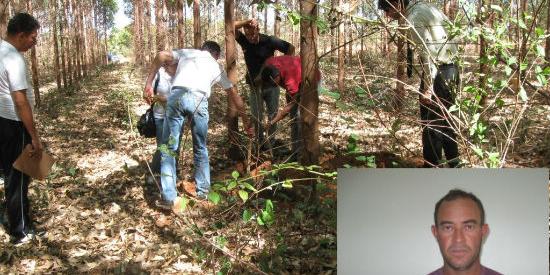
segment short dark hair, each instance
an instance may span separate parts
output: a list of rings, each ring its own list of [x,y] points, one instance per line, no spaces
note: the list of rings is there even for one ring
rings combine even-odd
[[[201,50],[207,51],[211,53],[214,56],[219,57],[221,52],[221,48],[219,44],[213,41],[205,41],[201,47]]]
[[[401,5],[405,8],[408,6],[409,2],[409,0],[378,0],[378,9],[382,10],[385,12],[391,11],[394,7],[396,8],[400,5]]]
[[[261,79],[264,85],[269,86],[275,86],[276,84],[273,79],[280,75],[280,72],[275,66],[271,65],[266,65],[261,72]]]
[[[463,191],[464,190],[458,189],[452,189],[442,198],[437,202],[435,206],[434,217],[435,226],[437,227],[438,226],[438,222],[437,215],[440,207],[443,202],[447,202],[452,201],[459,199],[469,199],[475,202],[478,207],[480,211],[481,217],[481,225],[485,225],[485,213],[483,205],[481,201],[472,193]]]
[[[22,33],[28,34],[40,28],[39,22],[31,15],[27,13],[17,13],[9,20],[7,28],[7,35],[11,36],[12,35],[16,35]]]

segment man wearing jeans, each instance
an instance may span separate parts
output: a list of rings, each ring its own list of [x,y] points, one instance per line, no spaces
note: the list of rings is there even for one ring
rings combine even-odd
[[[409,0],[379,0],[379,9],[385,11],[386,15],[393,19],[405,18],[408,26],[407,36],[420,56],[422,68],[419,100],[422,129],[422,136],[424,167],[433,167],[442,164],[442,149],[445,153],[446,161],[450,167],[455,167],[460,163],[456,134],[451,121],[448,110],[454,103],[455,94],[460,82],[458,67],[453,63],[457,53],[457,44],[449,37],[445,28],[449,24],[449,20],[441,11],[431,4],[419,2],[409,5]]]
[[[6,40],[0,42],[0,162],[4,174],[5,202],[9,226],[9,232],[15,245],[27,243],[33,239],[35,234],[32,228],[32,222],[29,216],[29,208],[28,189],[30,178],[12,167],[13,163],[21,153],[26,145],[31,144],[33,157],[41,158],[43,147],[33,117],[34,95],[28,80],[27,67],[22,53],[27,51],[35,45],[37,41],[38,30],[40,26],[37,20],[27,13],[17,13],[8,23]]]
[[[187,118],[192,119],[190,124],[193,144],[196,196],[200,199],[206,199],[210,186],[210,170],[207,147],[208,113],[208,101],[211,91],[211,87],[216,83],[220,84],[227,93],[229,101],[234,103],[242,117],[244,125],[248,133],[252,132],[248,125],[248,120],[245,113],[244,103],[220,66],[216,61],[220,54],[220,47],[215,41],[205,41],[200,50],[192,49],[183,49],[172,51],[163,51],[158,53],[152,65],[145,87],[144,96],[147,101],[151,100],[153,94],[152,85],[155,75],[161,65],[179,63],[172,84],[172,93],[169,97],[166,107],[166,115],[163,127],[163,143],[167,145],[167,150],[161,152],[161,175],[162,201],[158,202],[158,207],[177,210],[173,207],[178,205],[178,196],[176,188],[176,180],[175,153],[178,147],[180,134]]]
[[[242,48],[247,69],[246,81],[250,86],[251,91],[249,101],[257,138],[258,138],[259,146],[266,149],[271,147],[276,129],[275,123],[268,130],[268,137],[267,142],[264,138],[263,128],[264,110],[264,101],[266,106],[269,121],[275,116],[279,106],[279,96],[280,92],[279,88],[275,86],[259,90],[254,84],[254,80],[260,72],[261,67],[268,58],[274,56],[275,51],[279,51],[287,55],[294,55],[294,46],[286,41],[280,39],[276,37],[259,33],[259,25],[255,19],[234,22],[236,40]],[[239,29],[244,28],[244,35]]]

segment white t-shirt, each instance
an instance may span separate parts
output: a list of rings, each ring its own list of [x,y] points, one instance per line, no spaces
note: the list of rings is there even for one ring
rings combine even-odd
[[[158,73],[155,77],[153,81],[153,88],[158,76],[159,81],[156,92],[157,92],[157,95],[163,96],[167,99],[171,95],[172,77],[167,73],[163,67],[161,67]],[[164,103],[158,102],[154,104],[153,110],[154,112],[154,117],[158,119],[164,118],[165,112]]]
[[[233,84],[229,80],[225,72],[212,56],[209,52],[195,49],[181,49],[172,51],[175,61],[178,61],[178,67],[172,83],[173,86],[179,86],[200,91],[208,98],[211,93],[211,88],[214,84],[219,83],[223,89],[229,89],[233,87]]]
[[[26,95],[32,109],[34,106],[34,94],[29,84],[26,64],[23,55],[14,47],[9,43],[4,40],[0,42],[0,117],[17,121],[21,121],[17,114],[11,94],[13,92],[22,90],[26,90]]]
[[[454,63],[453,62],[457,54],[457,42],[449,37],[445,28],[450,24],[449,20],[446,15],[434,6],[430,4],[421,2],[417,2],[407,7],[407,21],[414,27],[409,30],[409,36],[420,52],[421,60],[424,72],[429,72],[432,78],[435,79],[437,72],[437,65]]]

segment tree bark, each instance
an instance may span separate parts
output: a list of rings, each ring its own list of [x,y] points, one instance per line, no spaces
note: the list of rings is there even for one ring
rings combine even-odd
[[[547,37],[546,39],[545,58],[548,63],[547,66],[550,66],[550,37]],[[550,3],[548,3],[547,6],[548,7],[547,14],[547,33],[550,33]]]
[[[82,75],[81,72],[81,65],[79,57],[80,53],[80,40],[78,27],[78,8],[75,0],[71,0],[71,24],[72,22],[71,28],[73,32],[73,41],[72,39],[73,46],[73,50],[72,55],[74,70],[74,77],[78,84],[79,83]]]
[[[200,9],[199,0],[194,0],[193,3],[193,16],[194,36],[194,48],[200,48],[202,39],[201,36],[201,31],[200,26],[201,28],[200,17]]]
[[[52,43],[54,51],[54,68],[56,76],[56,80],[57,88],[59,91],[61,88],[61,72],[59,58],[60,60],[59,54],[58,39],[57,34],[58,30],[57,23],[57,16],[58,10],[57,5],[57,0],[52,0],[54,1],[50,1],[51,24],[52,36]]]
[[[41,101],[40,97],[39,84],[38,66],[36,54],[36,46],[35,46],[31,48],[31,69],[32,77],[33,89],[35,97],[35,106],[40,106]],[[33,14],[33,10],[31,1],[27,1],[27,7],[28,13]]]
[[[144,0],[144,24],[143,28],[144,32],[144,58],[147,62],[147,65],[151,63],[154,57],[153,56],[154,54],[152,50],[153,48],[153,37],[151,29],[151,4],[150,0]]]
[[[343,94],[345,89],[344,77],[345,69],[344,67],[345,57],[344,32],[344,23],[342,20],[339,22],[338,29],[338,37],[337,41],[338,41],[337,45],[338,49],[338,89],[341,94]],[[338,0],[338,6],[342,6],[343,2],[342,0]]]
[[[184,24],[183,11],[184,5],[183,0],[177,0],[176,6],[177,12],[177,17],[178,21],[177,26],[178,33],[177,38],[178,44],[177,42],[178,48],[184,48]]]
[[[237,66],[237,55],[235,37],[234,22],[235,4],[234,0],[224,0],[224,11],[225,33],[226,55],[226,69],[228,77],[235,85],[238,81]],[[238,148],[239,141],[238,136],[239,131],[238,126],[238,113],[236,107],[233,102],[228,100],[227,109],[227,117],[228,139],[232,148]]]
[[[9,18],[9,1],[3,1],[0,5],[0,41],[1,41],[6,38],[5,37],[7,28],[7,26]]]
[[[404,18],[400,17],[397,23],[401,26],[399,29],[399,36],[397,40],[397,58],[396,79],[397,79],[394,97],[392,102],[394,110],[400,110],[403,105],[403,100],[405,96],[405,86],[404,88],[406,62],[405,33],[406,23]]]
[[[268,28],[268,23],[267,25],[268,17],[268,7],[267,5],[264,9],[264,34],[267,34]]]
[[[348,20],[346,20],[347,24],[346,28],[347,30],[349,42],[348,40],[348,59],[347,57],[348,64],[350,64],[351,66],[353,59],[353,30],[352,25],[351,18],[348,18]]]
[[[66,54],[67,52],[65,42],[65,23],[64,6],[64,2],[63,0],[59,0],[60,1],[62,10],[59,12],[60,20],[59,24],[60,42],[61,65],[62,69],[63,85],[64,88],[67,88],[69,84],[70,79],[71,78],[67,76],[67,60],[68,56]],[[57,3],[58,0],[54,0]],[[56,7],[57,9],[57,5],[56,3]]]
[[[318,70],[317,43],[317,27],[314,20],[301,20],[300,27],[300,52],[302,63],[302,79],[300,91],[301,96],[300,103],[300,115],[302,130],[301,132],[304,146],[300,161],[302,165],[307,165],[318,164],[320,151],[319,138],[318,108],[319,100],[317,87],[316,74]],[[317,18],[318,14],[317,6],[314,2],[307,0],[300,0],[300,9],[302,18]]]
[[[274,27],[274,35],[275,37],[279,37],[280,35],[280,28],[281,20],[280,13],[278,9],[275,9],[275,13],[274,24],[273,29]],[[275,0],[275,4],[277,5],[279,1],[280,0]]]

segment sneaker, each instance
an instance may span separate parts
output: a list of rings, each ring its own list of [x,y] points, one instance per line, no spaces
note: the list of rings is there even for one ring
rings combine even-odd
[[[45,235],[45,231],[38,230],[38,231],[31,229],[24,233],[23,232],[23,236],[19,238],[15,237],[11,240],[16,247],[24,245],[31,242],[36,239]]]
[[[156,206],[164,210],[172,210],[173,202],[171,202],[163,200],[157,200],[155,203]]]
[[[200,193],[196,195],[195,198],[200,201],[207,201],[208,199],[208,194],[204,193]]]
[[[12,239],[12,243],[17,247],[22,246],[33,241],[34,237],[33,235],[29,234],[26,235],[20,238],[14,238]]]

